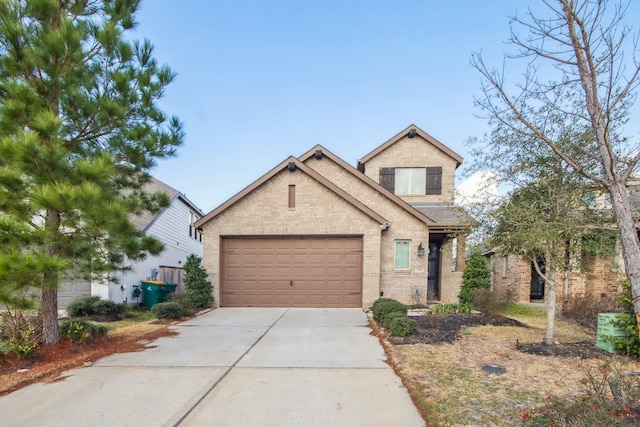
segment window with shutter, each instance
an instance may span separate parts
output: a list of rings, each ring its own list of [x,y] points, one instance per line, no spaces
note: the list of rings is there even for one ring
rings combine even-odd
[[[426,195],[437,195],[441,194],[442,190],[442,167],[426,167]]]
[[[379,182],[381,186],[390,191],[394,193],[395,185],[395,168],[380,168],[380,173]]]

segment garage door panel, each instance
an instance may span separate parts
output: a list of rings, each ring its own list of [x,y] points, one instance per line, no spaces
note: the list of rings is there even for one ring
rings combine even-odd
[[[362,239],[358,237],[327,237],[259,238],[222,238],[221,279],[221,306],[342,307],[361,307],[362,273]]]

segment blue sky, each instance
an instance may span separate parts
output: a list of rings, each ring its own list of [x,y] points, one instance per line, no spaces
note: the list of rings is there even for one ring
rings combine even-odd
[[[160,162],[152,174],[180,191],[207,213],[291,155],[298,156],[319,143],[352,164],[413,122],[464,157],[468,157],[467,138],[487,132],[486,122],[474,116],[481,113],[473,104],[474,96],[480,96],[480,74],[470,66],[471,53],[482,51],[486,62],[501,67],[509,32],[509,16],[526,11],[529,0],[456,1],[398,0],[287,1],[231,0],[145,0],[142,6],[133,38],[147,38],[154,44],[156,59],[169,65],[179,76],[168,89],[160,105],[168,114],[176,114],[185,124],[186,138],[176,157]]]

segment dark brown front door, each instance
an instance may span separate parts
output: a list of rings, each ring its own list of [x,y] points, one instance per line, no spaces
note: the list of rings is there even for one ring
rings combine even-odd
[[[282,238],[232,237],[222,239],[221,256],[221,286],[220,305],[230,307],[362,307],[362,237],[311,237],[303,236]]]

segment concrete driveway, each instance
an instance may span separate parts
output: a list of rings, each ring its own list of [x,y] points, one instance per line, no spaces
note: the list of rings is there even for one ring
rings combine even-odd
[[[4,426],[267,426],[424,426],[423,422],[400,380],[385,362],[384,352],[377,339],[371,336],[366,316],[360,309],[221,308],[177,325],[178,336],[162,338],[153,343],[157,346],[141,352],[118,354],[102,359],[90,367],[67,371],[63,380],[48,384],[37,383],[0,398],[0,423]]]

